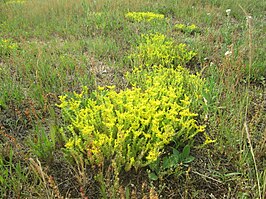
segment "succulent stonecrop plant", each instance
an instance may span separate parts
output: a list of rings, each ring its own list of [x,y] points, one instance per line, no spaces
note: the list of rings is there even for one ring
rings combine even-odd
[[[200,32],[200,31],[199,27],[194,24],[189,25],[181,24],[176,24],[174,27],[175,29],[184,33],[192,34]]]
[[[130,89],[122,90],[118,93],[114,87],[100,87],[89,95],[86,88],[79,94],[75,93],[72,97],[66,95],[60,97],[61,104],[58,105],[62,110],[63,115],[67,125],[61,128],[61,132],[65,140],[65,148],[68,153],[81,154],[87,158],[91,164],[100,164],[107,160],[115,161],[117,167],[123,168],[127,171],[133,167],[137,169],[148,165],[155,161],[164,151],[165,147],[171,143],[175,143],[178,146],[182,145],[187,142],[192,143],[195,135],[203,132],[205,127],[197,124],[196,118],[197,114],[191,111],[192,100],[196,96],[200,97],[200,92],[188,89],[194,85],[199,91],[203,86],[203,81],[197,77],[189,74],[185,69],[175,70],[172,68],[154,67],[151,73],[144,74],[142,82],[145,87],[139,87],[137,82],[132,81],[134,86]],[[132,75],[137,75],[136,81],[140,77],[141,71],[135,70]]]
[[[183,66],[191,60],[196,54],[194,51],[187,50],[186,44],[180,43],[182,44],[176,44],[171,38],[167,38],[165,35],[158,33],[154,34],[146,34],[142,35],[142,39],[136,49],[129,57],[132,61],[134,66],[143,65],[147,67],[150,67],[154,65],[161,65],[166,67],[170,67],[179,65]]]
[[[127,79],[130,84],[136,87],[139,87],[145,90],[150,87],[157,86],[155,87],[167,88],[174,87],[176,93],[180,93],[189,97],[191,101],[191,106],[195,110],[199,110],[200,103],[204,103],[202,93],[209,91],[205,87],[205,80],[200,77],[200,74],[191,74],[189,70],[179,65],[177,66],[166,68],[162,65],[156,66],[156,65],[149,68],[143,66],[135,67],[131,73],[126,74]]]
[[[127,12],[129,13],[125,14],[125,17],[129,20],[133,22],[148,22],[156,20],[161,20],[165,19],[164,15],[162,14],[158,14],[151,12]]]

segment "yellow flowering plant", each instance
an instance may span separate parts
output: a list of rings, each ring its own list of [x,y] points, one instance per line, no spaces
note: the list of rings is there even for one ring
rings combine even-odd
[[[200,32],[199,27],[194,24],[189,25],[181,24],[176,24],[174,27],[175,29],[180,31],[184,33],[193,34],[199,32]]]
[[[18,44],[9,39],[6,39],[0,38],[0,56],[10,55],[10,54],[18,49]]]
[[[158,14],[151,12],[127,12],[129,13],[125,14],[125,18],[133,22],[140,22],[145,21],[143,22],[148,22],[156,20],[163,20],[165,18],[163,14]]]
[[[106,160],[114,160],[118,168],[123,168],[127,171],[133,167],[136,169],[146,166],[157,160],[160,155],[164,152],[165,147],[171,143],[175,143],[177,146],[188,142],[192,142],[195,135],[204,131],[204,126],[198,125],[196,120],[197,114],[192,112],[190,108],[192,99],[194,95],[187,90],[193,84],[197,87],[202,87],[204,81],[195,76],[187,74],[185,69],[180,68],[180,71],[172,69],[157,67],[153,72],[151,76],[144,74],[143,81],[144,88],[136,85],[130,89],[122,90],[118,93],[114,87],[100,87],[89,95],[86,88],[80,94],[74,93],[72,97],[66,95],[60,97],[61,104],[58,105],[62,110],[67,126],[62,127],[61,132],[66,142],[65,147],[68,152],[82,154],[89,160],[90,164],[101,164]],[[135,70],[132,75],[140,75],[139,71]],[[189,81],[191,85],[187,85]]]
[[[194,51],[187,50],[186,44],[181,43],[177,45],[171,38],[167,38],[165,35],[158,33],[154,34],[143,34],[142,39],[135,51],[129,57],[130,60],[132,60],[134,66],[145,65],[143,66],[149,67],[155,65],[160,65],[168,67],[173,66],[181,65],[183,66],[191,60],[196,54]]]
[[[27,1],[23,0],[12,0],[14,1],[10,0],[12,1],[7,1],[6,4],[23,4]]]
[[[198,110],[204,102],[202,94],[204,92],[208,92],[205,86],[205,80],[200,77],[200,74],[191,74],[189,70],[179,65],[174,67],[166,68],[161,65],[157,66],[153,66],[149,68],[143,66],[135,67],[131,73],[127,73],[126,76],[129,83],[134,86],[142,88],[144,90],[150,87],[154,87],[169,88],[169,86],[175,88],[175,93],[179,93],[184,94],[190,98],[190,107],[194,110]]]
[[[135,67],[133,71],[127,74],[127,78],[129,82],[136,87],[139,87],[144,90],[154,87],[161,91],[168,90],[170,94],[168,99],[164,95],[161,99],[162,103],[169,99],[169,108],[179,102],[185,103],[188,108],[180,112],[179,115],[190,117],[197,120],[200,116],[194,112],[200,113],[204,112],[203,107],[205,103],[203,96],[203,92],[208,92],[205,87],[205,80],[201,78],[199,74],[191,74],[189,70],[180,66],[170,67],[172,68],[166,68],[162,66],[154,66],[149,68],[140,66],[141,67]],[[173,153],[169,152],[169,147],[167,146],[168,153],[157,158],[157,160],[149,164],[148,175],[151,180],[158,180],[170,175],[180,175],[183,171],[183,166],[194,160],[194,157],[189,155],[190,147],[195,146],[194,137],[200,132],[205,139],[204,143],[196,146],[199,147],[204,147],[208,144],[215,142],[215,140],[212,140],[204,130],[206,126],[198,125],[198,128],[195,132],[195,129],[185,129],[185,131],[179,130],[177,132],[176,138],[174,138],[174,145],[171,145]],[[184,126],[191,128],[195,124],[189,123]],[[183,152],[177,150],[183,147]],[[159,95],[162,93],[158,92],[156,93]],[[181,96],[177,97],[178,93]]]

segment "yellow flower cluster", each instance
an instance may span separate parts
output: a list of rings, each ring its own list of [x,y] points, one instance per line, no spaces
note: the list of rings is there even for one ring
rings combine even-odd
[[[185,33],[187,33],[191,34],[192,33],[199,32],[199,30],[198,26],[197,26],[194,24],[188,25],[188,26],[184,24],[177,24],[173,27],[176,29]]]
[[[149,67],[153,65],[174,66],[180,65],[184,65],[192,59],[196,54],[194,51],[188,51],[186,48],[186,44],[180,43],[182,44],[175,44],[173,40],[160,33],[155,33],[157,34],[148,34],[142,35],[142,40],[136,50],[136,52],[132,53],[129,57],[133,62],[135,66],[144,65],[147,67]]]
[[[9,1],[5,3],[7,4],[22,4],[26,2],[25,0],[16,0],[14,1]]]
[[[13,51],[17,50],[18,46],[17,43],[12,42],[11,40],[7,39],[0,38],[0,55],[4,55],[9,54]]]
[[[160,20],[164,19],[164,15],[162,14],[158,14],[151,12],[129,12],[124,16],[128,19],[134,22],[140,22],[144,21],[149,22],[153,20]]]
[[[202,92],[205,90],[204,85],[204,79],[201,79],[199,75],[190,74],[189,70],[181,66],[177,66],[168,68],[166,68],[160,65],[158,66],[153,66],[150,68],[142,67],[142,66],[134,68],[133,72],[125,74],[129,82],[129,83],[144,90],[148,88],[153,86],[165,88],[169,88],[169,86],[173,87],[179,90],[175,90],[176,93],[185,94],[189,97],[192,102],[193,108],[197,108],[198,102],[202,101]]]
[[[172,142],[179,143],[183,143],[192,139],[198,133],[204,131],[204,126],[197,125],[195,118],[197,114],[190,112],[190,106],[191,102],[190,93],[186,91],[187,87],[186,82],[201,87],[203,82],[197,76],[189,75],[186,69],[180,68],[177,70],[170,68],[154,67],[154,71],[153,76],[149,76],[148,73],[143,75],[145,88],[135,87],[117,92],[114,87],[100,87],[87,98],[85,90],[80,94],[76,94],[71,98],[64,96],[60,97],[61,104],[59,105],[70,124],[65,130],[69,135],[65,147],[70,151],[74,150],[87,155],[92,163],[98,163],[102,162],[104,158],[109,158],[114,157],[119,164],[124,166],[126,170],[130,170],[132,167],[137,168],[145,166],[157,160],[167,144]],[[140,76],[141,70],[136,69],[132,75]]]

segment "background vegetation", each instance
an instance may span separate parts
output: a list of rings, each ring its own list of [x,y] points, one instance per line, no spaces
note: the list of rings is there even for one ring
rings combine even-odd
[[[37,0],[17,1],[1,0],[0,5],[0,195],[6,198],[186,198],[266,198],[266,69],[264,56],[265,48],[265,2],[257,0],[238,0],[234,1],[200,0],[175,1],[171,0],[119,0],[115,1],[107,0]],[[205,126],[205,137],[195,136],[194,141],[195,145],[186,142],[175,147],[171,144],[165,149],[165,153],[152,164],[136,169],[129,167],[131,171],[113,169],[115,162],[104,161],[104,164],[88,164],[88,158],[75,154],[70,157],[65,148],[66,141],[60,128],[69,125],[61,113],[59,96],[67,95],[72,97],[80,93],[85,85],[89,93],[97,92],[98,88],[114,85],[117,92],[131,88],[133,82],[144,90],[145,86],[142,76],[150,75],[150,71],[146,70],[134,72],[133,68],[146,63],[148,68],[155,64],[161,64],[168,67],[173,64],[181,64],[189,70],[191,75],[198,73],[208,91],[203,90],[201,103],[194,100],[191,108],[197,115],[197,124]],[[174,57],[169,61],[144,53],[149,49],[166,43],[149,43],[144,35],[164,35],[173,47],[157,53],[164,56],[169,54]],[[164,15],[156,20],[130,20],[126,14],[130,12],[149,12]],[[181,48],[180,43],[186,44],[187,52],[195,52],[194,56],[187,55],[183,62],[175,55]],[[208,136],[209,144],[201,145]]]

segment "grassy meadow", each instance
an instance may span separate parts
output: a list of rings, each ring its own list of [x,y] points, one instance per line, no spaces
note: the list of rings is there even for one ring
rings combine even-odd
[[[0,0],[0,198],[120,198],[124,199],[145,198],[155,199],[160,198],[261,199],[266,198],[266,87],[265,38],[265,1],[257,0],[186,0],[112,0]]]

